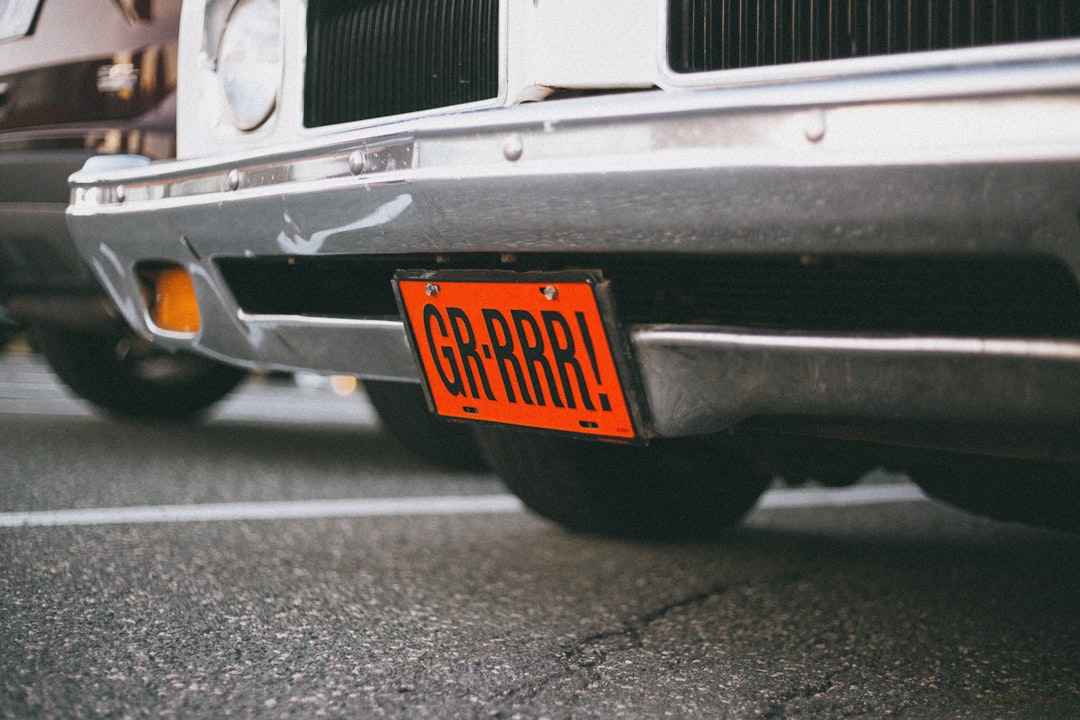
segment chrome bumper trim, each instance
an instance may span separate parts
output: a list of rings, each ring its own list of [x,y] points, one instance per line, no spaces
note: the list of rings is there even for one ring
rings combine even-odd
[[[355,320],[290,316],[253,316],[240,313],[239,319],[250,333],[249,337],[260,336],[258,351],[247,350],[250,356],[245,357],[245,347],[230,347],[226,357],[234,360],[239,356],[254,367],[305,370],[314,370],[326,374],[361,375],[368,379],[419,381],[419,376],[402,322],[393,320]]]
[[[991,423],[1077,423],[1080,419],[1080,341],[1027,341],[951,338],[875,338],[747,334],[710,329],[660,326],[635,328],[631,336],[658,436],[670,436],[715,432],[756,416],[790,415],[829,418],[871,418],[878,420],[987,422]]]

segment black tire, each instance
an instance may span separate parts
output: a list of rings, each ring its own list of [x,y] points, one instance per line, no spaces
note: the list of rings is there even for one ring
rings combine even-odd
[[[535,512],[574,531],[635,539],[673,540],[715,537],[750,511],[772,477],[754,473],[738,447],[726,437],[699,437],[656,440],[648,446],[632,446],[543,435],[492,426],[478,426],[474,432],[489,464],[503,479],[510,490]]]
[[[248,375],[246,371],[198,356],[166,353],[126,329],[120,329],[110,334],[87,333],[49,327],[38,327],[33,329],[37,346],[59,378],[77,394],[113,417],[125,420],[183,422],[197,420],[206,409],[229,393]]]
[[[1017,522],[1076,533],[1080,531],[1080,465],[1075,464],[944,453],[935,453],[909,467],[910,476],[927,494],[963,510],[997,520]]]
[[[482,471],[488,468],[467,425],[450,421],[433,414],[428,408],[422,387],[417,383],[365,380],[363,384],[368,397],[377,411],[381,420],[387,429],[405,448],[419,456],[446,469],[469,471]]]
[[[0,306],[0,352],[2,352],[17,334],[21,331],[21,327],[7,316],[3,306]]]

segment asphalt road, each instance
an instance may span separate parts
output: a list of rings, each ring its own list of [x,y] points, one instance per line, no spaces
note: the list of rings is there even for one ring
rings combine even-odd
[[[323,383],[250,382],[199,427],[137,426],[105,421],[67,394],[33,356],[19,350],[0,356],[0,717],[83,717],[706,718],[1080,718],[1080,537],[975,519],[924,498],[901,477],[873,476],[848,491],[779,488],[722,541],[705,544],[630,543],[568,534],[522,510],[492,475],[444,473],[411,457],[382,432],[362,395],[338,396]]]

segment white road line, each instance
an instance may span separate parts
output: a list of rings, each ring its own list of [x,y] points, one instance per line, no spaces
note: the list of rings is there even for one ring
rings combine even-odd
[[[525,508],[512,494],[470,496],[444,496],[236,503],[148,506],[0,513],[0,527],[38,527],[119,524],[360,517],[395,517],[433,515],[516,513]],[[776,490],[767,493],[757,505],[757,509],[835,507],[926,501],[926,497],[917,487],[909,485],[873,485],[839,489],[810,489]]]
[[[889,484],[887,485],[865,485],[834,489],[806,488],[772,491],[763,495],[756,509],[798,508],[803,507],[841,507],[893,503],[928,501],[928,497],[915,484]]]
[[[0,398],[0,415],[27,415],[73,417],[90,417],[95,415],[93,409],[79,401],[61,398],[45,399],[16,399]]]
[[[0,513],[0,527],[59,526],[137,523],[155,523],[323,518],[509,513],[521,511],[522,505],[516,497],[509,495],[484,495],[478,496],[412,497],[329,500],[281,501],[181,505],[145,506],[8,513]]]

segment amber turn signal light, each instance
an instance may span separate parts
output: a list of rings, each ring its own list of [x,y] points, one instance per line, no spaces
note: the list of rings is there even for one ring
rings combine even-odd
[[[182,266],[167,264],[141,265],[137,270],[142,285],[143,297],[150,319],[156,327],[164,331],[189,334],[195,334],[200,328],[200,317],[193,282],[189,273]]]

